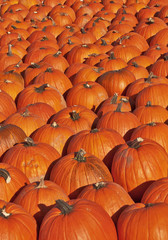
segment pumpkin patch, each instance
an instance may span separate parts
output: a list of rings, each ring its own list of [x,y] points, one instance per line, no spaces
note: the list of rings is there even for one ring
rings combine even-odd
[[[0,239],[5,240],[106,240],[168,240],[167,196],[168,182],[168,20],[168,0],[28,0],[0,0],[0,165],[0,223]]]

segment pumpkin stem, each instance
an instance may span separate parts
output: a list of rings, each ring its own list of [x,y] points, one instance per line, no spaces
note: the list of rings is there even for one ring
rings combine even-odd
[[[27,136],[24,140],[25,142],[24,143],[24,147],[28,147],[35,146],[36,145],[33,140],[32,138],[28,137]]]
[[[79,119],[80,118],[79,113],[77,113],[74,109],[73,111],[69,113],[72,120],[74,121]]]
[[[115,60],[117,58],[114,56],[114,52],[113,51],[111,52],[110,53],[109,59],[111,60]]]
[[[152,106],[151,101],[148,101],[146,105],[146,107],[151,107]]]
[[[8,213],[5,211],[6,207],[7,206],[2,206],[4,207],[0,208],[0,216],[7,219],[11,214],[12,213]]]
[[[37,184],[36,188],[47,188],[47,187],[44,182],[44,178],[42,177],[41,177],[39,182]]]
[[[36,64],[38,63],[33,63],[33,61],[30,66],[31,68],[35,69],[36,68],[40,68],[40,65]]]
[[[96,68],[91,68],[97,73],[99,73],[103,70],[105,69],[102,67],[98,67]]]
[[[68,43],[69,45],[73,45],[73,43],[69,37],[68,39]]]
[[[7,54],[8,56],[12,56],[13,55],[12,52],[12,44],[8,44],[8,50]]]
[[[99,132],[99,129],[95,128],[91,130],[90,133],[95,133]]]
[[[82,34],[86,34],[86,32],[84,28],[82,27],[80,30]]]
[[[75,155],[74,159],[78,161],[79,162],[86,162],[86,157],[83,156],[87,153],[82,149],[78,150],[80,151],[74,153]]]
[[[145,208],[154,206],[156,204],[152,203],[146,203],[145,206]]]
[[[115,111],[116,112],[121,112],[121,109],[123,102],[120,102],[120,104],[119,102]]]
[[[106,186],[108,184],[106,183],[102,181],[103,182],[98,182],[94,184],[93,183],[93,187],[97,190],[98,190]]]
[[[48,16],[48,19],[50,19],[52,23],[53,26],[57,25],[56,24],[52,17],[50,16]]]
[[[87,83],[86,83],[82,85],[86,88],[92,88],[92,86]]]
[[[10,183],[11,179],[11,177],[8,171],[5,169],[0,168],[0,176],[4,178],[6,182],[6,183]]]
[[[130,148],[132,148],[136,149],[140,147],[140,143],[144,141],[144,139],[140,137],[136,138],[136,139],[132,141],[128,141],[127,144]]]
[[[147,123],[147,125],[152,126],[156,126],[156,123],[154,122],[150,122],[152,123]]]
[[[125,103],[126,103],[130,101],[126,98],[123,97],[119,100]]]
[[[52,67],[48,67],[45,71],[46,72],[52,73],[53,72],[53,68]]]
[[[53,55],[54,57],[58,57],[62,52],[60,51],[56,51],[58,52]]]
[[[51,124],[51,127],[56,128],[59,126],[55,121]]]
[[[106,46],[107,44],[105,40],[103,39],[101,39],[101,44],[102,46]]]
[[[56,207],[60,210],[62,215],[66,215],[70,213],[71,213],[71,212],[73,209],[73,205],[69,205],[68,203],[61,199],[57,199],[59,200],[56,200]]]
[[[21,114],[21,116],[26,117],[28,117],[30,114],[28,108],[24,109],[26,110]]]
[[[151,73],[149,74],[148,78],[143,79],[146,81],[144,82],[151,83],[151,79],[153,78],[157,78],[158,77],[154,75],[153,72],[149,72]]]
[[[149,20],[145,23],[149,25],[154,23],[155,22],[153,18],[151,17],[147,19]]]
[[[123,41],[123,40],[128,39],[131,37],[128,35],[125,36],[121,37],[119,41],[120,46],[121,45]]]
[[[116,104],[117,103],[118,93],[114,93],[114,94],[110,102],[110,104]]]
[[[136,67],[136,68],[140,66],[135,62],[132,62],[132,66]]]
[[[43,36],[45,37],[42,37],[41,41],[45,41],[48,40],[47,36]]]
[[[47,84],[44,84],[39,87],[35,87],[35,91],[38,93],[43,93],[48,86],[49,88],[49,84],[45,83]]]
[[[168,61],[168,55],[166,55],[163,57],[165,61]]]

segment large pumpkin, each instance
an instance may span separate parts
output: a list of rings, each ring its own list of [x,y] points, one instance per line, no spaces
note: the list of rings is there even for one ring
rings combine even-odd
[[[91,130],[85,130],[81,131],[73,136],[70,140],[70,141],[67,147],[67,153],[70,153],[78,151],[78,149],[82,148],[89,153],[90,153],[94,155],[104,162],[108,168],[111,168],[112,158],[113,156],[117,146],[121,144],[124,144],[125,142],[121,135],[116,131],[112,129],[107,129],[103,128],[97,129],[95,128]]]
[[[146,204],[141,203],[137,203],[127,207],[121,214],[118,220],[117,226],[118,234],[118,240],[126,240],[124,239],[130,240],[134,239],[139,240],[150,240],[167,239],[168,237],[168,206],[166,203]]]
[[[35,218],[38,224],[39,227],[41,223],[45,214],[54,206],[55,202],[57,199],[61,199],[68,202],[69,198],[68,197],[61,187],[53,182],[47,180],[43,181],[45,180],[41,177],[40,181],[31,183],[24,187],[17,196],[13,202],[19,205],[20,205]]]
[[[35,219],[20,206],[16,204],[10,202],[6,202],[2,200],[0,200],[0,226],[1,224],[0,233],[0,239],[6,239],[11,240],[15,239],[22,240],[36,240],[37,238],[37,228],[36,230],[37,225]]]
[[[82,148],[77,152],[68,154],[65,156],[59,159],[59,160],[53,167],[51,171],[50,178],[51,181],[53,181],[59,185],[63,188],[70,198],[75,198],[79,193],[82,189],[86,185],[102,181],[112,181],[112,177],[109,170],[103,162],[95,156],[85,152]]]
[[[71,200],[66,202],[59,200],[56,201],[56,206],[49,211],[45,216],[42,223],[39,234],[39,240],[52,240],[57,238],[63,240],[80,240],[78,239],[87,240],[117,240],[117,236],[115,227],[113,222],[110,217],[102,207],[96,203],[85,199],[78,199],[76,200]]]
[[[154,141],[147,139],[138,138],[121,145],[117,150],[113,158],[111,171],[115,182],[119,184],[124,187],[124,188],[131,196],[135,201],[140,201],[143,194],[147,188],[153,181],[163,177],[167,177],[168,165],[168,155],[162,146]]]
[[[119,184],[109,181],[107,182],[98,182],[94,184],[89,185],[84,188],[78,196],[77,198],[87,199],[95,202],[102,206],[110,216],[113,220],[116,225],[118,218],[121,213],[128,205],[132,205],[134,202],[127,192]]]
[[[60,155],[57,150],[48,144],[47,143],[35,142],[30,138],[29,137],[24,140],[25,141],[14,146],[9,149],[9,152],[7,152],[3,155],[2,160],[5,163],[11,164],[11,165],[16,167],[22,171],[28,177],[30,182],[36,181],[40,180],[40,178],[48,175],[49,173],[49,168],[52,163],[60,157]]]

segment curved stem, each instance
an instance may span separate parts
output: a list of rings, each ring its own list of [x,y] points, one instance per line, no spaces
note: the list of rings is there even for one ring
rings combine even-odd
[[[3,206],[3,208],[0,208],[0,216],[7,219],[11,214],[12,213],[7,213],[6,210],[6,206]]]
[[[24,146],[27,147],[35,146],[36,145],[33,140],[32,138],[28,137],[27,137],[24,139],[25,143],[24,141]]]
[[[106,186],[108,184],[105,182],[98,182],[94,184],[93,183],[93,187],[97,190],[98,190]]]
[[[78,161],[79,162],[86,162],[86,157],[83,156],[86,154],[85,150],[81,149],[79,151],[75,153],[75,155],[74,159]]]
[[[140,137],[138,138],[136,138],[136,139],[132,141],[128,141],[127,144],[130,148],[132,148],[136,149],[140,147],[140,143],[144,141],[144,139]]]
[[[9,173],[6,169],[0,168],[0,176],[4,178],[6,183],[10,183],[11,181],[11,177]]]
[[[57,199],[59,200],[56,200],[56,207],[60,210],[62,215],[65,215],[71,213],[71,212],[73,209],[73,205],[69,205],[68,203],[61,199]]]
[[[69,113],[72,120],[74,121],[79,119],[80,118],[79,113],[77,113],[74,109],[73,111]]]

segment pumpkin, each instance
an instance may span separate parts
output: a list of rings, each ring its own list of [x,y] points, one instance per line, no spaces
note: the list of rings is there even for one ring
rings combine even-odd
[[[168,121],[168,111],[163,107],[159,105],[151,105],[153,104],[149,101],[148,101],[145,106],[141,106],[136,108],[133,112],[137,117],[142,124],[145,124],[153,122],[163,122],[163,123]]]
[[[120,133],[123,138],[127,141],[130,139],[130,136],[134,128],[138,127],[140,124],[140,122],[136,116],[131,112],[126,111],[124,112],[121,111],[122,102],[120,102],[117,107],[115,111],[110,111],[106,113],[98,119],[96,127],[99,128],[107,128],[116,130],[119,134]]]
[[[116,229],[113,222],[110,217],[102,207],[96,203],[85,199],[76,199],[65,202],[62,200],[57,200],[55,205],[45,216],[41,225],[39,233],[39,240],[49,240],[53,239],[58,236],[60,239],[65,240],[67,239],[76,240],[80,238],[85,239],[92,240],[96,239],[97,240],[117,240],[117,236]],[[72,217],[77,220],[73,222]],[[68,224],[68,228],[64,227]],[[81,230],[85,228],[85,231]],[[69,228],[71,230],[69,233]]]
[[[168,191],[168,177],[164,177],[166,178],[162,178],[155,181],[147,188],[142,197],[141,202],[145,204],[152,203],[163,202],[168,203],[167,197]]]
[[[147,101],[151,101],[154,105],[160,105],[165,108],[167,108],[168,104],[168,85],[168,84],[157,84],[149,86],[140,91],[136,97],[135,101],[135,105],[136,107],[145,105]]]
[[[30,182],[37,181],[39,181],[41,177],[46,177],[46,179],[49,175],[50,170],[51,166],[50,165],[60,157],[60,155],[57,150],[48,144],[47,143],[35,142],[30,138],[29,137],[24,140],[24,142],[17,144],[9,149],[9,153],[8,150],[2,157],[2,162],[7,163],[21,170],[28,178]]]
[[[125,144],[121,145],[116,151],[113,158],[111,170],[114,181],[119,184],[129,193],[133,200],[137,202],[141,200],[143,194],[147,188],[153,181],[167,176],[168,162],[168,155],[163,147],[159,144],[154,141],[149,139],[144,139],[140,137],[130,141]]]
[[[112,177],[110,173],[110,172],[106,166],[100,159],[93,155],[85,152],[85,150],[81,149],[77,152],[74,152],[66,155],[60,158],[59,160],[52,168],[50,176],[50,180],[54,182],[63,188],[66,193],[71,199],[76,197],[82,189],[85,186],[96,182],[105,181],[112,181]]]
[[[122,102],[121,108],[122,112],[129,111],[127,112],[131,111],[131,104],[133,104],[129,101],[129,97],[123,96],[120,95],[120,97],[116,92],[113,96],[107,99],[100,104],[97,109],[96,114],[97,114],[99,118],[105,114],[106,113],[110,111],[115,111],[117,107],[118,103]]]
[[[55,122],[50,123],[52,124],[46,124],[41,127],[37,129],[31,134],[31,138],[35,141],[39,142],[43,142],[49,144],[53,147],[58,151],[60,155],[65,155],[66,151],[66,148],[71,136],[76,133],[68,126],[65,126],[59,125]]]
[[[42,60],[42,63],[50,64],[54,68],[60,71],[64,72],[69,66],[69,64],[66,58],[62,55],[61,51],[57,51],[52,54],[49,54],[45,56]]]
[[[97,116],[93,111],[89,109],[84,106],[78,105],[74,105],[76,106],[71,106],[63,109],[59,111],[55,114],[49,119],[49,123],[51,123],[55,122],[59,125],[69,127],[76,133],[81,131],[82,130],[89,130],[94,126],[95,126],[97,120]]]
[[[28,179],[25,174],[24,174],[18,169],[8,164],[4,163],[0,163],[0,189],[1,187],[0,195],[0,199],[8,202],[14,200],[20,191],[23,187],[30,183]]]
[[[0,124],[0,143],[1,141],[0,148],[0,158],[4,152],[9,149],[17,143],[23,142],[26,137],[26,135],[24,131],[19,127],[15,125],[11,124]]]
[[[35,114],[32,113],[26,108],[22,110],[24,111],[17,112],[12,114],[5,119],[4,124],[12,124],[17,126],[21,128],[26,134],[28,136],[34,131],[38,128],[45,124],[45,121],[40,117]]]
[[[103,59],[98,63],[97,64],[98,67],[101,67],[105,69],[105,71],[112,71],[121,69],[126,67],[127,65],[127,64],[124,60],[120,58],[116,58],[114,54],[115,53],[111,51],[109,54],[110,56]]]
[[[48,180],[44,180],[42,177],[40,180],[29,184],[23,188],[22,189],[17,196],[13,202],[21,206],[36,219],[38,226],[39,227],[46,213],[54,206],[57,199],[61,199],[68,202],[69,198],[68,197],[60,186]]]
[[[66,95],[66,100],[67,106],[80,105],[84,106],[93,111],[97,111],[96,110],[99,104],[103,101],[108,98],[108,95],[104,87],[99,84],[100,83],[89,81],[85,82],[78,83],[71,88]]]
[[[0,200],[0,224],[4,227],[0,229],[0,238],[3,239],[5,238],[11,240],[14,238],[19,240],[23,240],[23,235],[25,240],[36,240],[37,238],[37,225],[35,219],[25,210],[20,206],[18,205],[13,203]]]
[[[86,186],[80,193],[77,198],[87,199],[95,202],[102,206],[106,211],[112,219],[116,225],[119,216],[124,209],[129,205],[135,204],[134,203],[134,202],[127,192],[118,184],[110,181],[106,182],[99,182]]]
[[[28,104],[27,106],[22,108],[17,111],[18,113],[22,113],[26,111],[27,108],[28,112],[34,115],[39,116],[39,118],[43,120],[46,124],[48,120],[49,120],[51,116],[55,114],[56,112],[51,106],[46,103],[41,102],[37,102],[33,104]]]
[[[54,87],[53,87],[48,84],[32,84],[28,86],[20,92],[17,98],[17,108],[20,109],[28,105],[29,104],[33,104],[37,102],[43,102],[48,104],[57,112],[62,109],[66,107],[66,103],[64,98],[62,94]]]
[[[146,240],[150,239],[156,240],[159,238],[167,239],[168,235],[167,221],[168,215],[168,207],[166,203],[161,203],[151,204],[153,203],[145,204],[141,203],[137,203],[127,207],[121,214],[118,220],[117,225],[118,239],[121,240],[127,239],[128,240],[134,239],[141,240],[142,238],[142,232],[143,234],[143,239]]]
[[[16,112],[17,111],[15,102],[14,101],[10,95],[4,91],[0,89],[0,112],[4,114],[4,120],[10,115]]]
[[[110,170],[111,166],[112,158],[115,152],[116,147],[121,144],[122,144],[126,143],[119,133],[112,129],[107,128],[109,129],[102,128],[98,129],[95,128],[91,130],[85,130],[81,131],[73,136],[68,144],[67,149],[67,153],[70,153],[78,151],[78,149],[82,148],[89,153],[93,154],[106,164],[106,165]]]
[[[134,74],[130,71],[125,68],[123,68],[121,69],[112,71],[108,71],[104,73],[99,77],[98,77],[96,81],[105,88],[107,92],[109,97],[113,96],[115,92],[121,95],[125,95],[126,89],[130,83],[134,82],[136,80]],[[120,84],[117,83],[120,82]]]
[[[168,144],[167,139],[168,129],[168,125],[164,123],[160,122],[151,122],[146,124],[141,124],[141,125],[134,129],[131,135],[130,140],[132,140],[138,137],[147,138],[157,142],[158,143],[165,149],[168,154]]]
[[[49,85],[54,87],[63,95],[66,91],[72,87],[72,84],[68,77],[61,71],[57,69],[52,68],[54,67],[50,67],[46,69],[45,72],[40,73],[39,75],[34,78],[33,83],[36,84],[44,84],[48,83]]]

